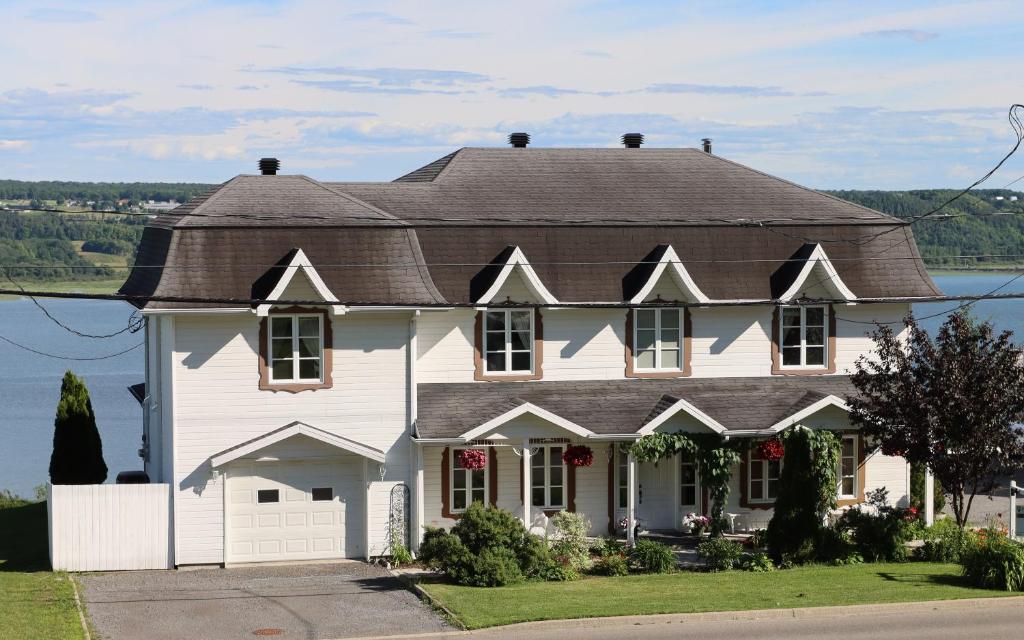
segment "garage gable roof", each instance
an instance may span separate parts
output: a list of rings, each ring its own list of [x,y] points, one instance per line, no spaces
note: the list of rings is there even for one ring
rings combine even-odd
[[[380,450],[349,439],[297,421],[229,448],[211,457],[211,463],[214,468],[222,466],[237,459],[263,449],[271,445],[299,435],[308,437],[323,443],[366,458],[382,464],[385,462],[385,454]]]

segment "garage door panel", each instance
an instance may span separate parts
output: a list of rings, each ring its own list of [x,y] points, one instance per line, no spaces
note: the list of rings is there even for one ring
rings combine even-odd
[[[363,557],[364,520],[363,505],[365,493],[362,477],[363,461],[355,456],[344,456],[330,461],[305,462],[296,460],[248,462],[239,466],[232,465],[228,475],[227,534],[228,562],[242,562]],[[313,489],[317,489],[317,500],[313,500]],[[239,473],[244,468],[249,474]]]

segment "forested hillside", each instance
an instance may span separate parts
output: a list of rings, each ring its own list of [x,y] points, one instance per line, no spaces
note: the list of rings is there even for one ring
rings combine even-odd
[[[919,249],[930,266],[995,266],[1015,264],[1024,264],[1024,193],[1006,190],[977,190],[967,194],[938,213],[915,224],[913,230]],[[956,190],[918,190],[914,191],[829,191],[833,195],[902,218],[908,218],[928,212],[955,195]],[[959,259],[950,257],[962,255],[991,255],[1008,256],[996,258]],[[942,216],[961,216],[951,219]]]

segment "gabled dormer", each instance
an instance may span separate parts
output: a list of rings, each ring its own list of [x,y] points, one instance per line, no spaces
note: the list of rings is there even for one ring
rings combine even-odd
[[[650,302],[657,300],[697,303],[706,303],[710,300],[701,290],[686,269],[676,252],[670,244],[659,245],[640,262],[623,280],[623,299],[632,303]]]
[[[857,297],[843,281],[821,245],[816,243],[806,243],[789,258],[771,277],[771,291],[773,297],[781,302],[787,302],[798,299],[840,299],[849,302],[855,302]]]
[[[522,250],[517,246],[509,245],[471,280],[471,299],[480,306],[510,302],[518,302],[554,305],[558,303],[557,299],[546,287],[530,264]]]
[[[274,301],[305,301],[340,302],[327,286],[301,248],[293,248],[252,285],[252,298],[269,301],[255,307],[256,315],[263,317],[268,315]],[[345,307],[339,303],[329,307],[333,314],[345,314]]]

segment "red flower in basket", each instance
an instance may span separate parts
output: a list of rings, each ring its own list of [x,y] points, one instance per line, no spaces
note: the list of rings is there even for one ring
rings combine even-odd
[[[576,467],[587,467],[591,466],[594,460],[594,455],[590,447],[583,445],[569,445],[564,451],[562,457],[565,464]]]
[[[757,449],[759,456],[763,459],[771,461],[779,460],[783,458],[785,451],[783,444],[779,439],[774,438],[762,442],[758,444]]]
[[[458,461],[462,468],[473,470],[480,470],[485,468],[487,460],[486,454],[483,450],[477,449],[467,449],[461,451],[458,456]]]

